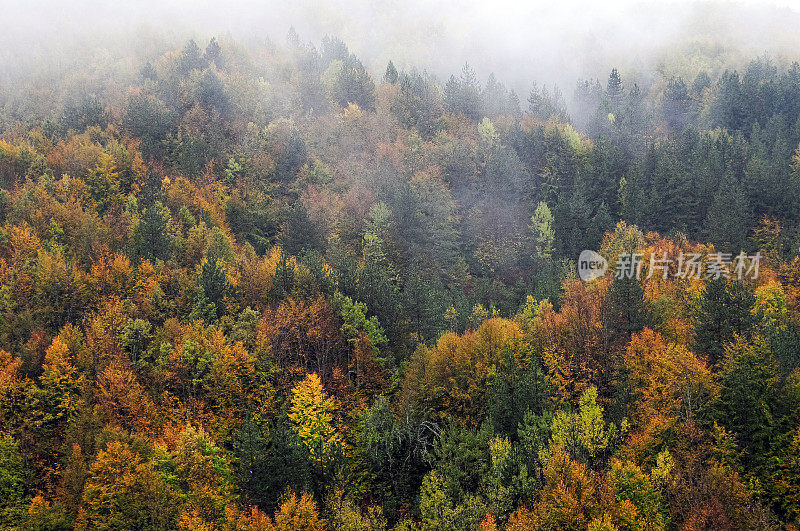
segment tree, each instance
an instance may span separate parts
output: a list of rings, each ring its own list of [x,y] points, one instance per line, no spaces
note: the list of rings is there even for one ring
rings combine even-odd
[[[0,425],[7,426],[13,426],[13,420],[19,413],[21,404],[24,399],[24,392],[27,381],[23,377],[20,371],[23,362],[20,358],[13,356],[5,350],[0,349],[0,384]]]
[[[752,222],[752,212],[750,203],[740,183],[736,182],[731,178],[726,178],[722,182],[708,210],[704,226],[704,233],[709,240],[717,244],[722,250],[736,254],[745,249],[747,235]]]
[[[77,527],[96,529],[116,529],[133,527],[143,529],[161,529],[171,526],[175,515],[176,503],[175,494],[156,471],[151,463],[145,460],[125,442],[113,441],[100,451],[89,469],[89,476],[85,485],[83,498],[85,506],[85,512]]]
[[[156,202],[150,207],[143,210],[139,223],[136,227],[131,242],[133,256],[139,258],[167,260],[172,256],[172,242],[168,228],[170,224],[171,218],[169,211],[161,202]]]
[[[535,400],[540,398],[543,385],[540,377],[538,363],[533,357],[531,345],[527,342],[518,323],[493,317],[483,322],[477,330],[467,332],[461,336],[446,332],[433,347],[419,346],[412,356],[402,385],[401,400],[405,411],[430,411],[439,417],[452,416],[473,427],[479,426],[486,417],[487,409],[494,408],[496,420],[507,427],[524,414],[523,402],[514,403],[519,400]],[[500,400],[503,404],[493,404],[494,400]]]
[[[311,459],[315,464],[321,480],[323,481],[328,467],[331,463],[335,453],[342,443],[341,437],[337,432],[333,424],[333,414],[337,407],[333,398],[328,397],[323,388],[319,376],[315,373],[311,373],[292,390],[292,396],[291,407],[288,415],[293,424],[293,428],[308,450]]]
[[[388,528],[387,521],[383,514],[380,506],[371,505],[364,511],[351,500],[345,497],[343,490],[339,489],[330,494],[326,500],[326,508],[331,515],[330,520],[332,527],[344,531],[359,531],[363,530],[378,531],[383,531]]]
[[[416,72],[404,73],[399,77],[400,92],[392,103],[390,110],[404,127],[415,128],[423,138],[430,139],[440,126],[440,119],[442,112],[442,102],[438,87],[432,79]]]
[[[198,292],[194,310],[196,317],[205,317],[209,322],[226,314],[226,298],[229,288],[229,284],[226,271],[223,262],[217,260],[215,256],[211,255],[203,262],[198,280]]]
[[[302,202],[298,201],[289,212],[288,219],[283,228],[283,232],[280,239],[282,247],[287,254],[299,256],[305,250],[311,250],[324,251],[326,246],[326,236],[323,228],[309,218],[307,210]]]
[[[343,59],[337,59],[331,62],[327,70],[323,73],[322,78],[327,88],[330,99],[341,107],[345,108],[351,103],[357,104],[360,109],[373,110],[375,102],[375,88],[374,83],[361,62],[353,54]]]
[[[407,415],[396,420],[385,396],[379,396],[373,405],[363,413],[363,427],[359,433],[359,443],[363,446],[370,469],[374,475],[373,488],[377,491],[386,493],[382,498],[385,514],[389,517],[397,516],[399,510],[411,507],[417,494],[423,477],[428,470],[426,459],[432,450],[440,431],[437,425],[429,421]]]
[[[646,327],[639,333],[633,334],[623,356],[625,366],[628,391],[631,401],[631,419],[634,429],[648,429],[650,425],[662,430],[663,423],[670,423],[679,418],[690,420],[704,407],[713,395],[715,389],[710,370],[682,345],[665,341],[660,335]]]
[[[554,117],[560,121],[565,122],[569,122],[565,103],[561,92],[558,87],[554,87],[552,94],[548,91],[547,87],[543,86],[540,91],[536,83],[534,83],[531,90],[528,100],[529,105],[528,110],[530,114],[542,121],[546,121]]]
[[[697,303],[693,317],[695,337],[693,343],[693,348],[698,355],[707,357],[710,365],[715,366],[721,362],[726,344],[734,341],[737,335],[747,338],[751,333],[756,322],[752,311],[755,301],[754,295],[739,281],[727,281],[724,277],[708,281]]]
[[[224,118],[228,116],[230,111],[230,99],[218,74],[212,69],[206,69],[204,72],[195,89],[195,97],[200,106],[208,112],[215,111]]]
[[[131,363],[135,366],[139,363],[150,341],[152,325],[148,321],[141,319],[129,319],[122,331],[120,338],[120,342],[131,357]]]
[[[274,529],[277,531],[321,531],[325,529],[326,521],[320,517],[317,507],[312,497],[304,491],[299,497],[294,493],[288,496],[274,516],[275,525]]]
[[[122,130],[141,141],[142,154],[146,157],[163,157],[165,153],[164,144],[172,124],[172,115],[165,103],[152,95],[141,93],[136,93],[129,96],[122,118]]]
[[[665,120],[670,127],[675,130],[680,131],[687,125],[691,117],[692,109],[694,103],[688,94],[688,90],[682,78],[671,78],[664,91],[664,99],[662,105],[662,110]]]
[[[797,525],[800,521],[800,427],[794,432],[789,446],[784,455],[776,456],[772,465],[772,480],[774,487],[773,503],[777,505],[787,521]]]
[[[217,38],[212,37],[205,50],[203,58],[207,63],[214,63],[217,69],[221,70],[225,68],[225,63],[222,54],[221,48],[216,39]]]
[[[312,489],[312,470],[309,463],[307,449],[289,424],[288,418],[271,418],[269,423],[262,427],[259,419],[253,416],[246,419],[233,435],[234,452],[237,478],[243,494],[243,498],[270,512],[278,508],[287,489],[297,492]]]
[[[188,41],[182,50],[180,57],[180,67],[185,76],[187,74],[192,70],[203,68],[203,62],[200,49],[196,42],[193,39]]]
[[[275,309],[266,308],[262,320],[262,330],[260,338],[266,348],[271,348],[270,358],[277,366],[295,372],[298,378],[303,378],[305,373],[314,372],[327,378],[336,367],[344,369],[347,363],[347,349],[341,333],[341,322],[332,307],[323,296],[321,295],[309,302],[289,297]]]
[[[545,484],[537,497],[534,505],[531,509],[521,506],[510,517],[506,529],[513,531],[559,529],[617,529],[629,526],[633,528],[646,527],[635,506],[628,500],[618,501],[607,483],[584,465],[573,461],[563,448],[556,447],[548,461],[544,473]]]
[[[0,435],[0,520],[5,525],[12,527],[19,525],[24,514],[25,474],[22,455],[19,448],[19,443],[9,435]]]
[[[387,66],[386,71],[384,76],[384,80],[388,83],[393,84],[397,83],[398,79],[398,73],[392,61],[390,60]]]
[[[453,76],[451,76],[445,87],[445,104],[450,112],[456,114],[461,113],[472,120],[477,121],[481,119],[484,115],[484,104],[481,92],[477,82],[474,70],[466,63],[462,69],[461,77],[457,79]]]
[[[420,491],[420,508],[422,529],[428,531],[455,531],[461,529],[472,529],[476,528],[485,514],[485,508],[479,499],[473,497],[462,504],[456,504],[448,495],[441,476],[435,471],[431,471],[424,479]]]
[[[353,343],[357,341],[362,333],[368,338],[373,348],[377,350],[386,345],[388,341],[380,324],[375,316],[367,317],[367,307],[365,303],[356,302],[340,293],[342,292],[336,291],[333,296],[332,305],[342,319],[342,325],[341,330],[342,334],[349,342]]]
[[[223,522],[227,507],[237,499],[230,462],[224,450],[215,444],[203,430],[188,426],[180,433],[173,459],[176,479],[186,496],[186,502],[183,508],[183,514],[192,513],[211,525]]]
[[[442,430],[439,438],[434,447],[431,457],[437,482],[443,489],[445,494],[456,506],[466,502],[471,495],[477,495],[491,471],[491,464],[490,443],[491,435],[490,428],[486,425],[479,429],[471,429],[452,422]]]
[[[611,467],[607,474],[607,480],[618,502],[627,501],[632,503],[641,517],[645,528],[656,530],[665,530],[669,521],[666,507],[657,486],[651,478],[643,473],[640,467],[630,462],[622,462],[616,459],[611,462]]]
[[[551,428],[551,448],[562,447],[569,451],[572,456],[579,461],[592,463],[604,453],[619,435],[618,429],[614,423],[607,424],[603,417],[603,408],[597,404],[597,389],[593,386],[586,389],[581,397],[578,412],[572,412],[561,410],[556,413]],[[628,421],[624,419],[622,427],[623,432]]]
[[[606,94],[611,101],[615,104],[619,103],[623,94],[623,86],[621,77],[617,69],[613,68],[609,76],[606,87]]]
[[[543,260],[548,259],[552,256],[555,234],[553,226],[554,219],[550,210],[545,202],[539,202],[531,219],[531,230],[533,233],[535,255],[538,260]]]
[[[113,157],[107,153],[102,153],[95,167],[87,176],[86,181],[92,198],[96,203],[96,209],[99,215],[103,215],[113,208],[118,208],[122,205],[121,188],[119,170]]]
[[[101,101],[96,94],[85,94],[78,101],[72,100],[66,103],[61,121],[61,126],[65,131],[73,130],[77,132],[82,132],[90,127],[96,126],[103,127],[108,124],[109,117],[105,110]]]
[[[789,398],[782,389],[781,382],[776,363],[763,340],[758,339],[752,342],[741,336],[725,348],[725,354],[718,377],[720,388],[718,398],[713,405],[717,422],[732,432],[741,446],[746,452],[745,465],[763,464],[776,432],[780,430],[780,422],[785,419],[784,401]]]
[[[45,354],[45,361],[40,379],[41,388],[37,390],[37,399],[39,422],[35,422],[51,437],[55,434],[61,434],[69,422],[77,416],[80,409],[84,403],[82,396],[82,388],[86,377],[76,368],[75,351],[69,347],[76,344],[68,340],[72,330],[72,326],[68,326],[63,329],[61,334],[55,338]]]

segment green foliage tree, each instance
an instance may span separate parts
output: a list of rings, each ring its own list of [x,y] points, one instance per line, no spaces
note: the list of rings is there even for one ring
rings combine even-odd
[[[131,242],[133,256],[155,260],[155,259],[166,260],[172,256],[172,240],[170,236],[169,226],[171,219],[169,211],[162,203],[156,202],[150,207],[143,210],[139,223],[136,227]]]
[[[603,417],[603,408],[597,404],[597,389],[593,386],[586,389],[581,396],[578,412],[571,412],[563,410],[556,412],[551,427],[551,447],[565,447],[576,460],[592,463],[604,455],[626,429],[628,421],[624,420],[620,429],[613,423],[606,423]]]
[[[20,453],[19,444],[9,435],[2,435],[0,439],[0,500],[0,520],[6,525],[12,527],[20,524],[25,510],[25,471],[22,454]]]
[[[718,364],[723,358],[725,345],[735,340],[737,335],[747,338],[752,332],[756,321],[752,311],[755,299],[752,293],[739,281],[728,282],[724,277],[708,281],[697,303],[693,316],[695,336],[692,349],[699,355],[706,356],[712,365]]]

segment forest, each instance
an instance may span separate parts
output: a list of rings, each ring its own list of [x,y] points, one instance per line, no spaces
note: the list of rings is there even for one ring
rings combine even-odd
[[[374,73],[337,36],[310,43],[292,29],[284,39],[253,41],[224,37],[153,41],[147,50],[117,49],[56,67],[3,68],[0,80],[0,527],[5,529],[302,530],[653,530],[798,529],[800,525],[800,64],[764,55],[679,76],[654,71],[648,83],[621,68],[563,89],[540,83],[521,95],[493,75],[480,77],[468,63],[445,79],[413,66]],[[578,276],[578,255],[593,249],[609,263],[608,273],[585,282]],[[635,275],[619,275],[615,265],[631,254],[643,257]],[[697,256],[702,274],[686,275],[677,257]],[[719,265],[740,255],[747,257],[745,276]],[[650,256],[675,258],[665,265]]]

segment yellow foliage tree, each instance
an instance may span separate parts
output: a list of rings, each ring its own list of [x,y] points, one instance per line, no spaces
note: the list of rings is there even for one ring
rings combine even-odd
[[[274,520],[275,524],[274,529],[277,531],[322,531],[325,527],[325,520],[321,518],[313,498],[308,493],[302,493],[300,497],[293,493],[292,495],[285,500],[274,516]]]
[[[288,415],[293,424],[294,429],[311,454],[312,459],[322,465],[328,460],[336,447],[341,443],[341,439],[334,427],[332,422],[336,404],[334,399],[327,396],[324,390],[319,376],[315,373],[311,373],[292,390],[292,404]]]

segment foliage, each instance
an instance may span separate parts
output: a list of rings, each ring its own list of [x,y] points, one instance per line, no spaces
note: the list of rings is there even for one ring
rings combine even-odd
[[[658,70],[614,68],[606,80],[581,79],[572,95],[535,83],[524,105],[494,74],[483,80],[470,65],[442,80],[395,57],[380,78],[336,36],[311,46],[292,30],[285,44],[263,39],[237,42],[229,35],[172,48],[173,36],[98,48],[89,42],[55,71],[50,59],[9,63],[0,94],[0,525],[12,529],[755,529],[800,526],[800,147],[800,65],[716,53],[714,45],[670,53]],[[584,283],[574,273],[578,254],[597,249],[610,266],[603,277]],[[613,274],[624,253],[642,254],[638,278]],[[748,274],[708,268],[745,252]],[[683,275],[689,256],[706,266],[698,277]]]

